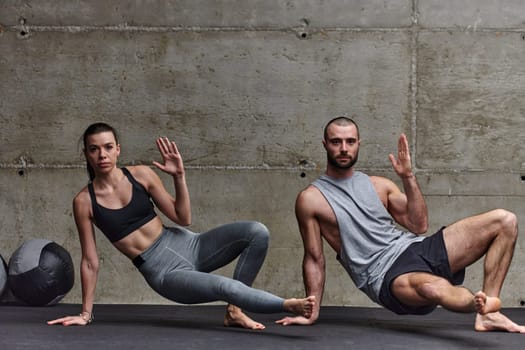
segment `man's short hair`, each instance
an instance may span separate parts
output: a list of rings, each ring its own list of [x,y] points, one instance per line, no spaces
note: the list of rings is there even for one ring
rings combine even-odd
[[[327,130],[330,125],[333,124],[340,126],[354,125],[356,127],[357,131],[358,138],[359,140],[359,128],[356,122],[352,119],[348,117],[344,116],[339,116],[329,120],[324,129],[324,139],[326,142],[327,136]]]

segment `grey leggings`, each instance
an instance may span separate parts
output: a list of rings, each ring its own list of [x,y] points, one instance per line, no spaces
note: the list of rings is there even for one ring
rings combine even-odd
[[[161,295],[173,301],[184,304],[193,304],[217,301],[224,301],[251,312],[262,313],[276,313],[283,312],[283,299],[267,292],[249,287],[253,282],[264,261],[268,245],[269,233],[265,225],[257,222],[237,222],[221,226],[201,234],[197,234],[181,227],[165,228],[159,238],[145,251],[139,257],[134,259],[134,263],[140,262],[139,270],[152,288]],[[233,279],[209,273],[231,262],[239,257],[234,273]]]

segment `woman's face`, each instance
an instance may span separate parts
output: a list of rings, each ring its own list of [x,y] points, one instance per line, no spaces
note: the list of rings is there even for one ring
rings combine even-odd
[[[87,160],[94,170],[96,174],[108,173],[116,166],[119,154],[120,154],[120,145],[116,142],[114,134],[110,131],[89,135],[86,139],[85,155]]]

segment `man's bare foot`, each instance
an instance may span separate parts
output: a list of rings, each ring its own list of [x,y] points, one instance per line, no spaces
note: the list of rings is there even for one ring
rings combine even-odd
[[[224,326],[233,327],[239,327],[248,329],[259,330],[265,329],[265,326],[262,324],[253,320],[245,314],[243,313],[241,309],[233,305],[228,305],[224,320]]]
[[[482,315],[499,311],[501,308],[501,300],[497,297],[491,297],[487,296],[484,292],[480,291],[474,295],[474,305],[477,312]]]
[[[482,315],[478,313],[476,317],[475,326],[475,330],[480,332],[495,331],[503,331],[517,333],[525,333],[525,326],[518,325],[499,312],[495,312]]]
[[[286,310],[300,316],[307,318],[311,318],[313,308],[315,304],[315,296],[308,296],[307,298],[299,299],[293,298],[285,300],[284,305],[285,310]]]

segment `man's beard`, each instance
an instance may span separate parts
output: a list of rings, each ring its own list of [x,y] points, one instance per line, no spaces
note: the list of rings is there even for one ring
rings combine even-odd
[[[336,157],[333,157],[328,154],[327,155],[327,159],[329,164],[338,169],[342,170],[346,170],[352,168],[357,161],[358,159],[358,154],[357,152],[355,158],[352,158],[349,163],[343,164],[341,164],[338,162]]]

